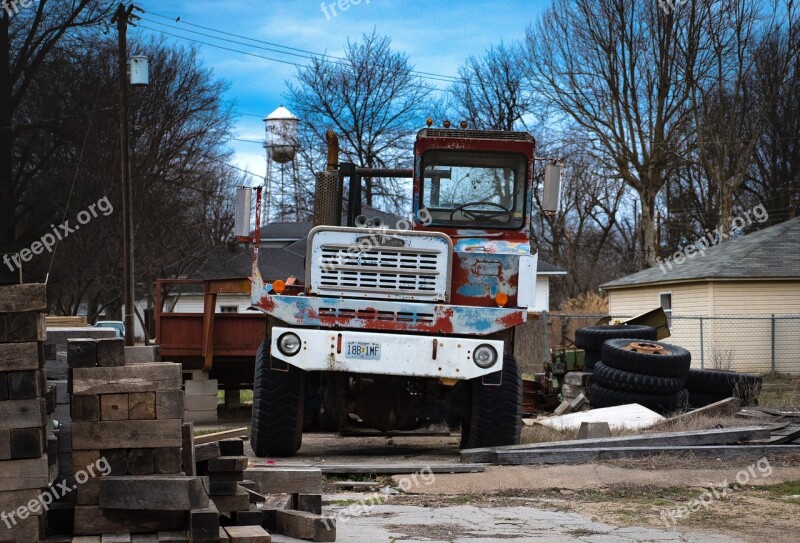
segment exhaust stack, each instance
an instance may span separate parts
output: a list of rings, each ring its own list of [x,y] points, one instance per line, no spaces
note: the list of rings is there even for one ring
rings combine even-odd
[[[316,173],[316,182],[314,199],[313,226],[325,225],[330,226],[337,226],[341,225],[342,205],[343,179],[339,169],[339,143],[338,136],[331,130],[327,130],[326,137],[328,150],[327,157],[327,171]]]

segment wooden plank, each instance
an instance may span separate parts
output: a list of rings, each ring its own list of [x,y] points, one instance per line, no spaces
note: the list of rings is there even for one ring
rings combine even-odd
[[[160,532],[157,534],[159,543],[189,543],[189,539],[186,531],[178,531]]]
[[[235,482],[237,483],[244,480],[243,471],[230,471],[228,472],[208,472],[207,476],[211,483],[224,482]]]
[[[0,429],[0,460],[7,460],[11,458],[10,435],[10,430]]]
[[[127,461],[127,474],[132,476],[135,475],[153,475],[154,471],[154,458],[153,449],[137,448],[128,450]]]
[[[46,405],[44,409],[39,399],[22,400],[6,401],[0,402],[0,430],[7,430],[19,428],[43,427],[43,422],[46,415]]]
[[[750,458],[762,456],[769,454],[800,454],[800,446],[790,445],[720,445],[722,446],[648,447],[627,447],[611,448],[526,450],[502,452],[497,452],[497,462],[506,465],[561,464],[581,463],[628,458],[637,458],[664,454],[687,455],[703,458]]]
[[[320,465],[312,467],[320,470],[322,474],[361,474],[394,475],[411,474],[423,471],[442,474],[475,473],[485,472],[485,466],[481,464],[468,463],[458,464],[342,464]],[[261,468],[278,470],[289,469],[293,467],[285,464],[276,464],[274,468]],[[317,493],[322,492],[315,490],[296,491],[296,492]],[[245,473],[246,478],[251,478],[248,473],[252,470],[248,469]]]
[[[4,372],[11,371],[35,370],[40,368],[43,363],[39,355],[39,348],[37,342],[30,342],[28,343],[0,343],[0,371]]]
[[[2,372],[0,375],[0,401],[4,401],[8,400],[7,374],[8,373]]]
[[[230,543],[229,537],[228,537],[227,533],[223,527],[220,527],[219,532],[219,543]]]
[[[207,468],[209,472],[242,472],[248,467],[248,459],[244,456],[221,456],[209,460]]]
[[[225,530],[228,536],[230,543],[271,543],[272,539],[269,533],[259,526],[232,526],[230,527],[226,527]]]
[[[47,456],[34,459],[12,460],[4,461],[0,470],[0,491],[8,491],[26,489],[43,488],[47,486],[49,482],[49,468]]]
[[[190,538],[194,541],[217,541],[218,535],[220,528],[220,521],[219,512],[213,502],[210,502],[208,507],[195,509],[189,512],[189,530]]]
[[[12,313],[5,315],[1,322],[4,321],[5,331],[4,329],[5,338],[4,342],[14,343],[23,342],[37,342],[46,340],[46,332],[45,315],[40,312],[26,312],[22,313]]]
[[[14,511],[22,505],[29,503],[29,501],[37,499],[41,492],[41,489],[25,489],[21,490],[17,490],[0,492],[0,512],[9,512]],[[44,515],[44,510],[38,507],[36,511],[31,510],[31,514],[35,516]],[[0,534],[7,528],[0,523]]]
[[[145,508],[168,511],[189,511],[195,509],[202,509],[209,506],[209,501],[199,477],[169,476],[127,476],[119,477],[110,476],[101,478],[100,485],[100,506],[107,509],[141,510]]]
[[[244,473],[244,477],[255,482],[258,486],[259,492],[263,494],[290,494],[297,493],[318,494],[322,493],[322,470],[318,467],[255,467],[247,469]]]
[[[42,372],[38,370],[30,371],[13,371],[7,373],[7,382],[8,396],[9,400],[20,400],[38,398],[44,395],[44,390],[42,386]]]
[[[104,509],[98,506],[76,506],[74,514],[74,535],[88,535],[139,532],[155,532],[185,529],[187,521],[185,512],[181,511],[154,510],[130,510]]]
[[[97,395],[92,395],[88,396],[73,396],[71,404],[71,417],[74,422],[92,422],[99,421],[101,416],[100,407],[100,397]]]
[[[142,363],[129,366],[114,367],[76,368],[72,370],[72,395],[110,394],[180,389],[180,364],[168,363]]]
[[[46,443],[44,431],[40,426],[36,428],[27,428],[10,430],[10,455],[11,459],[23,459],[40,457],[46,450]]]
[[[91,478],[77,488],[76,505],[99,505],[99,488],[100,478]]]
[[[120,476],[127,475],[127,457],[128,449],[104,449],[100,451],[102,457],[105,458],[110,470],[111,475]]]
[[[71,338],[67,340],[67,362],[69,368],[92,368],[96,366],[97,360],[96,340],[89,338]]]
[[[182,438],[181,461],[183,472],[188,476],[192,476],[197,475],[196,464],[196,451],[194,443],[194,436],[193,423],[189,422],[182,424],[181,429]]]
[[[45,311],[47,307],[46,292],[46,285],[42,283],[30,284],[25,284],[0,286],[0,313],[12,313],[32,311]]]
[[[86,469],[88,466],[95,465],[101,457],[101,450],[80,450],[78,451],[73,451],[72,458],[72,474],[75,474]]]
[[[278,510],[276,514],[276,532],[287,536],[310,541],[321,542],[334,542],[336,539],[336,522],[334,518],[330,517],[324,517],[310,513],[299,511]]]
[[[158,543],[158,538],[157,534],[131,534],[131,543]]]
[[[180,447],[181,441],[180,420],[157,420],[153,421],[109,421],[87,422],[72,422],[73,450],[96,448],[106,449],[117,448],[135,448],[144,443],[152,447]]]
[[[131,420],[156,420],[156,392],[142,392],[140,393],[130,393],[128,396],[129,410],[127,418]]]
[[[211,434],[207,434],[202,436],[195,436],[195,442],[196,445],[209,443],[225,439],[247,437],[249,433],[248,428],[245,427],[232,430],[229,430]]]
[[[658,426],[679,421],[682,421],[700,416],[713,417],[732,416],[738,412],[741,408],[741,401],[737,398],[728,398],[700,408],[672,417],[656,425]]]
[[[105,534],[101,536],[101,543],[131,543],[131,536],[130,532],[125,534]]]
[[[0,543],[40,543],[44,538],[45,534],[44,523],[45,525],[44,516],[39,515],[37,516],[30,516],[23,520],[17,520],[17,523],[8,528],[3,524],[0,528]]]
[[[129,407],[128,394],[104,394],[100,396],[100,408],[101,420],[108,421],[113,421],[128,420]]]
[[[173,419],[182,418],[184,411],[184,394],[182,390],[156,391],[156,419]]]
[[[212,500],[219,511],[223,513],[229,513],[235,511],[246,511],[250,509],[249,497],[246,491],[238,486],[236,494],[230,495],[216,495],[212,497]]]
[[[96,341],[96,355],[97,365],[101,367],[117,367],[125,365],[125,346],[123,338],[98,338]]]
[[[764,439],[769,437],[770,433],[769,429],[763,426],[744,427],[676,432],[649,433],[629,436],[536,443],[489,448],[467,449],[461,451],[461,458],[463,462],[494,462],[496,452],[505,451],[536,450],[551,448],[596,448],[662,446],[689,446],[733,444],[754,439]]]
[[[276,522],[277,510],[286,510],[291,509],[292,501],[292,496],[283,494],[284,495],[274,495],[266,496],[266,499],[262,505],[261,508],[263,516],[262,526],[273,533],[276,529],[277,520]]]
[[[170,447],[166,448],[157,448],[153,449],[153,474],[178,474],[182,472],[181,463],[181,448],[175,447]]]
[[[221,457],[222,455],[218,442],[212,442],[210,443],[202,444],[194,446],[194,454],[196,462],[204,462],[212,459]]]

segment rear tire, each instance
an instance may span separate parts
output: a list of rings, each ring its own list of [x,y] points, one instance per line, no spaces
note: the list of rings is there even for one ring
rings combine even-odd
[[[650,354],[625,349],[629,344],[640,342],[635,339],[613,339],[605,342],[602,351],[602,362],[607,366],[620,370],[635,373],[660,377],[677,377],[686,380],[691,363],[691,355],[686,349],[673,345],[653,342],[654,345],[660,346],[667,350],[663,354]]]
[[[306,375],[304,371],[289,364],[284,365],[289,369],[285,371],[272,368],[272,362],[269,354],[270,344],[266,338],[257,351],[253,395],[253,408],[250,444],[257,457],[273,456],[284,457],[294,456],[301,447],[304,417],[305,383]],[[285,363],[278,362],[282,367]]]
[[[599,361],[594,367],[593,374],[594,382],[607,388],[643,394],[674,394],[686,387],[686,379],[679,377],[661,377],[634,373],[613,368]]]
[[[685,388],[674,394],[642,394],[611,389],[595,383],[591,387],[591,398],[590,403],[593,408],[601,408],[632,404],[638,404],[663,415],[685,410],[689,402],[689,393]]]
[[[481,378],[473,379],[470,384],[471,388],[469,419],[462,426],[461,448],[475,448],[514,445],[519,443],[522,424],[522,410],[523,388],[522,377],[514,357],[506,355],[503,360],[502,381],[499,386],[484,386]]]
[[[610,325],[604,326],[585,327],[578,329],[575,334],[575,343],[577,347],[589,351],[601,351],[604,342],[609,339],[628,338],[632,338],[652,341],[656,341],[657,337],[656,329],[652,327],[640,325]]]

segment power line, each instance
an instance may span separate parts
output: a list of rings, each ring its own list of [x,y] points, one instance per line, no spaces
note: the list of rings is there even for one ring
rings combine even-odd
[[[344,65],[348,64],[348,59],[280,44],[212,28],[180,20],[151,12],[146,12],[151,15],[211,32],[248,41],[254,43],[245,43],[194,30],[187,29],[153,20],[144,18],[142,20],[176,30],[238,45],[242,45],[246,47],[253,47],[274,53],[302,58],[308,60],[319,60],[330,63]],[[410,70],[410,72],[424,79],[446,83],[455,83],[462,80],[458,77],[417,70]],[[215,45],[184,36],[177,36],[168,32],[138,25],[142,28],[156,32],[161,32],[166,35],[215,47]],[[273,61],[300,67],[305,67],[305,65],[294,63],[282,59],[266,58]],[[254,44],[264,44],[269,46],[258,45]],[[241,53],[247,54],[242,51],[235,51]]]

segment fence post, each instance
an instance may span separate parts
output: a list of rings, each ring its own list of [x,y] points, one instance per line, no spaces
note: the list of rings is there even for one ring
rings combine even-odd
[[[541,324],[543,340],[542,338],[542,346],[543,350],[542,355],[542,359],[545,363],[550,360],[549,349],[549,312],[545,311],[542,314]]]
[[[771,314],[771,372],[773,377],[776,373],[776,347],[775,343],[776,329],[775,331],[776,325],[775,314]]]
[[[700,337],[701,365],[701,369],[704,369],[704,330],[703,323],[704,321],[702,316],[699,317],[700,329]]]

